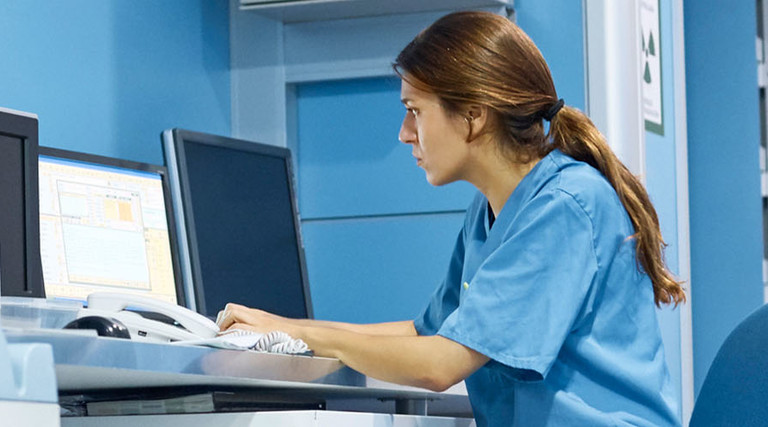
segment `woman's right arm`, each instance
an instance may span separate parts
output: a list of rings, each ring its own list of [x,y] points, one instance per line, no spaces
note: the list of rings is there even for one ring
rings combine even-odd
[[[306,319],[295,319],[287,318],[256,309],[248,309],[250,319],[253,325],[263,324],[263,320],[277,321],[299,326],[329,328],[369,335],[384,336],[418,336],[412,320],[404,321],[390,322],[367,324],[358,324],[341,322]],[[225,310],[219,313],[219,320],[223,316],[227,309],[226,307]]]
[[[220,315],[218,324],[224,331],[230,328],[252,330],[257,332],[282,331],[305,342],[313,351],[315,356],[336,358],[348,366],[368,376],[391,382],[442,391],[465,378],[489,361],[488,357],[457,342],[441,336],[418,336],[411,321],[365,325],[300,319],[287,319],[235,304],[229,304]]]
[[[413,320],[368,324],[359,324],[318,320],[302,319],[289,319],[289,321],[297,325],[323,327],[343,330],[362,334],[382,336],[417,336]]]

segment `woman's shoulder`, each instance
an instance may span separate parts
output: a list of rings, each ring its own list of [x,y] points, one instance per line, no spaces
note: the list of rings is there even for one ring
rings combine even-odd
[[[564,197],[572,198],[593,220],[600,221],[605,220],[607,215],[613,216],[617,215],[623,217],[625,210],[613,186],[601,172],[587,163],[576,160],[558,151],[551,153],[551,159],[555,166],[552,179],[548,181],[547,190],[559,193]]]

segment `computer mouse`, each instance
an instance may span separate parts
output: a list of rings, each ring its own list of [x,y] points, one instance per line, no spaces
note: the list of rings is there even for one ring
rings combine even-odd
[[[96,330],[98,336],[121,338],[130,339],[130,334],[128,328],[121,322],[115,319],[98,316],[86,316],[74,320],[65,325],[63,329],[91,329]]]

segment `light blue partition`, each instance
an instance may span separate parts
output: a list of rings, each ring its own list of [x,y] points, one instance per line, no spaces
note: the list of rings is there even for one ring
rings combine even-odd
[[[469,184],[463,183],[437,188],[426,182],[424,171],[417,167],[409,146],[398,141],[398,134],[405,110],[400,101],[400,83],[397,77],[373,78],[335,81],[297,85],[298,131],[299,144],[296,155],[298,164],[300,208],[304,219],[425,212],[456,211],[465,209],[475,191]]]
[[[305,221],[303,225],[304,240],[307,248],[307,261],[311,291],[316,318],[322,319],[364,323],[413,319],[426,304],[430,295],[446,274],[450,256],[463,222],[463,213],[453,214],[414,215],[323,221]]]

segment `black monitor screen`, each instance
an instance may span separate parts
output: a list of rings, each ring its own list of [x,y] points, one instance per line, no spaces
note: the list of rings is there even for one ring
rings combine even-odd
[[[183,204],[184,226],[189,257],[189,274],[195,291],[197,311],[207,315],[214,315],[230,301],[293,318],[310,318],[312,313],[293,185],[290,153],[288,149],[251,142],[175,129],[164,133],[166,158],[174,185],[180,194],[173,199]]]
[[[40,195],[40,238],[45,291],[48,298],[71,299],[85,301],[89,294],[96,291],[109,291],[142,295],[171,303],[185,304],[176,254],[175,227],[166,167],[76,152],[40,147],[39,167]]]
[[[42,276],[40,263],[38,214],[38,178],[37,173],[38,121],[35,115],[0,108],[0,295],[9,296],[43,297]]]

